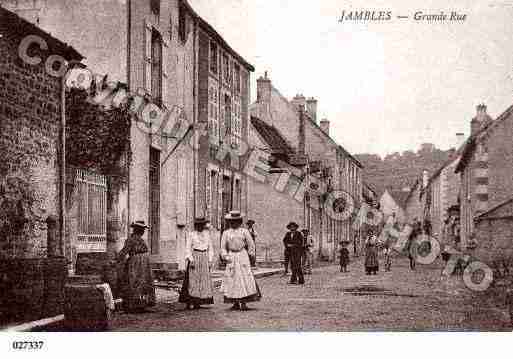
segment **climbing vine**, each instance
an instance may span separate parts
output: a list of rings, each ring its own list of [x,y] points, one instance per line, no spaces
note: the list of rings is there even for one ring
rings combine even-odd
[[[30,239],[34,237],[37,225],[42,219],[41,213],[38,212],[40,201],[34,188],[34,182],[30,166],[25,156],[14,155],[11,151],[2,151],[6,163],[16,164],[12,166],[0,166],[0,234],[0,259],[22,256],[32,252],[31,243]]]
[[[86,91],[78,89],[71,89],[67,96],[66,118],[67,122],[66,141],[66,161],[68,166],[87,168],[108,176],[110,181],[118,185],[124,183],[128,173],[128,165],[131,159],[130,144],[130,123],[131,119],[127,104],[118,108],[105,109],[100,106],[86,101],[89,95]]]

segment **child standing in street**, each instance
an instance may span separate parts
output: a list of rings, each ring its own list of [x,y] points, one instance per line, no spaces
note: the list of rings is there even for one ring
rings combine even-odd
[[[347,270],[347,266],[349,263],[349,251],[347,247],[348,247],[349,242],[347,241],[341,241],[340,244],[340,248],[339,252],[340,256],[340,272],[348,272]]]

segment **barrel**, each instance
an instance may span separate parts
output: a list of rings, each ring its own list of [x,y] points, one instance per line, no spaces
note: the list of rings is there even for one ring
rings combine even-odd
[[[120,298],[121,289],[120,278],[124,268],[122,264],[116,263],[116,258],[114,254],[105,252],[99,252],[97,253],[80,253],[77,255],[76,268],[76,273],[79,275],[100,275],[104,282],[108,283],[115,298]]]
[[[64,308],[65,322],[66,329],[70,331],[99,331],[108,330],[110,326],[111,312],[107,307],[102,292],[95,286],[103,282],[99,276],[80,276],[78,277],[71,277],[65,287],[65,304]]]

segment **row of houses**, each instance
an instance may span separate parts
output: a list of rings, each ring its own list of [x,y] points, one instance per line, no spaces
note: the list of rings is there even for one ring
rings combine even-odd
[[[476,115],[470,120],[470,135],[466,140],[463,134],[458,132],[456,145],[450,157],[440,168],[430,175],[425,172],[417,181],[412,188],[405,203],[407,220],[411,221],[415,218],[430,223],[433,236],[447,241],[447,225],[455,227],[454,236],[459,242],[460,248],[489,263],[510,258],[513,245],[511,238],[513,218],[513,149],[511,142],[513,127],[513,107],[509,108],[495,119],[488,115],[486,105],[481,104],[476,107]]]
[[[3,153],[23,154],[30,162],[31,182],[37,193],[33,206],[38,208],[37,222],[38,234],[30,237],[34,249],[8,253],[30,257],[44,252],[46,245],[45,218],[51,215],[59,216],[61,252],[73,263],[78,253],[119,250],[129,234],[129,223],[142,219],[151,226],[147,238],[154,267],[166,269],[183,268],[185,237],[195,217],[204,216],[210,219],[216,239],[224,229],[223,215],[231,210],[239,210],[258,224],[257,256],[262,260],[279,260],[282,254],[282,240],[287,222],[294,220],[313,234],[320,257],[333,259],[339,239],[353,239],[359,230],[351,221],[337,221],[328,215],[325,202],[328,193],[340,188],[350,193],[358,207],[363,193],[362,165],[330,136],[328,120],[317,121],[317,101],[298,96],[289,101],[272,85],[267,75],[257,80],[257,100],[251,104],[251,77],[254,67],[235,51],[211,25],[199,16],[186,0],[100,1],[102,17],[86,2],[42,1],[2,1],[0,9],[2,17],[2,46],[0,103],[2,116],[0,138]],[[71,124],[91,133],[99,120],[109,121],[113,128],[124,121],[126,113],[110,106],[92,105],[79,96],[63,95],[64,84],[45,70],[45,61],[52,54],[83,63],[100,75],[96,87],[115,86],[133,93],[143,93],[145,100],[157,105],[163,111],[176,109],[197,128],[204,124],[208,130],[197,145],[141,130],[141,124],[129,117],[126,132],[126,147],[115,160],[116,166],[98,166],[104,159],[80,162],[80,145],[79,133],[70,131]],[[241,166],[234,165],[234,156],[225,148],[239,149],[245,144],[249,145],[249,154],[256,150],[268,155],[266,162],[270,169],[264,182],[248,177]],[[52,51],[34,50],[43,61],[36,65],[25,64],[19,57],[18,46],[23,37],[34,34],[43,37]],[[323,191],[298,186],[306,177],[319,184]],[[32,145],[48,142],[45,161]],[[8,164],[1,174],[6,177],[16,172],[15,166]],[[12,147],[13,138],[25,140]],[[100,138],[90,143],[105,143],[110,142]],[[220,240],[215,240],[215,247],[219,251]],[[66,115],[69,126],[62,122]],[[41,104],[40,111],[33,103]],[[113,174],[113,167],[121,169]]]

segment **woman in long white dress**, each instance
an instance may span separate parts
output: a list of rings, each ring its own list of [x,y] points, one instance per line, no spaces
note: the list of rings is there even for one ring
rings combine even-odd
[[[211,272],[214,254],[210,233],[205,227],[208,221],[203,218],[197,218],[194,222],[195,230],[187,235],[186,241],[185,254],[187,263],[187,267],[184,280],[178,302],[185,303],[187,309],[199,309],[201,305],[213,304],[213,285],[211,277]]]
[[[241,227],[243,222],[241,213],[237,211],[231,211],[225,218],[229,227],[223,234],[221,241],[221,254],[223,258],[227,263],[222,283],[221,290],[224,295],[224,302],[233,304],[232,309],[243,310],[248,310],[246,303],[261,300],[261,294],[251,269],[250,255],[254,252],[254,244],[251,235],[247,229]]]

